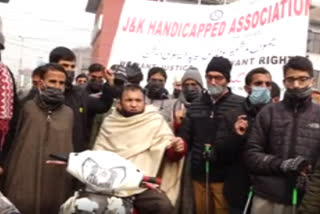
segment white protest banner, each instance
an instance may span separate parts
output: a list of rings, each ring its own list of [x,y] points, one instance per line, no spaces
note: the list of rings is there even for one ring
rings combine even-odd
[[[245,75],[252,69],[256,67],[265,67],[271,72],[274,80],[281,85],[283,79],[282,66],[291,56],[300,55],[306,55],[308,21],[309,16],[310,0],[279,0],[257,1],[239,1],[231,4],[214,6],[156,2],[150,1],[127,0],[124,5],[116,35],[113,44],[109,63],[109,67],[114,64],[124,63],[128,61],[138,62],[143,70],[146,78],[146,73],[152,66],[160,66],[166,68],[169,78],[167,86],[171,87],[172,80],[175,74],[183,73],[185,69],[191,65],[197,67],[204,75],[206,67],[213,56],[223,56],[230,59],[233,63],[230,85],[235,93],[244,95],[243,87]]]

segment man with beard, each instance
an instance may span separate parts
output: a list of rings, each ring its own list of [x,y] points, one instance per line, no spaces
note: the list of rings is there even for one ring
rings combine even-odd
[[[313,81],[313,66],[310,60],[305,57],[297,56],[292,58],[283,66],[284,78],[284,85],[286,89],[284,100],[278,103],[273,103],[266,106],[260,111],[250,132],[246,146],[246,161],[249,171],[252,176],[251,180],[254,193],[251,212],[253,214],[289,214],[293,212],[293,197],[297,199],[298,205],[303,195],[304,190],[300,189],[296,190],[298,181],[309,172],[314,165],[320,153],[320,109],[319,105],[312,103],[311,97]]]
[[[137,85],[130,84],[123,87],[116,111],[113,111],[108,117],[104,119],[102,126],[94,146],[93,150],[106,150],[116,153],[129,160],[139,169],[143,171],[145,175],[155,177],[159,176],[162,178],[161,191],[150,189],[141,189],[135,192],[134,207],[138,209],[139,214],[155,214],[172,213],[179,192],[180,176],[183,162],[181,159],[186,152],[186,146],[181,138],[175,138],[171,130],[166,122],[153,105],[145,106],[145,99],[142,88]]]
[[[72,84],[74,77],[75,61],[76,59],[74,53],[70,49],[63,47],[57,47],[50,52],[49,61],[53,63],[57,63],[63,66],[67,74],[66,87],[65,94],[65,104],[73,110],[74,114],[73,142],[75,152],[79,152],[88,149],[88,146],[90,138],[90,133],[93,119],[95,114],[107,112],[111,106],[113,101],[112,90],[108,83],[103,84],[103,92],[100,98],[91,97],[81,88]],[[106,80],[108,77],[106,74]]]
[[[187,143],[191,151],[191,169],[193,184],[195,195],[196,213],[205,213],[208,208],[210,213],[219,214],[224,214],[228,213],[228,207],[223,195],[223,183],[225,178],[226,170],[229,165],[224,162],[224,158],[222,154],[224,150],[224,141],[226,137],[230,135],[232,130],[228,129],[224,129],[219,127],[222,123],[223,115],[233,109],[238,107],[244,102],[244,98],[233,94],[228,86],[230,79],[230,73],[232,66],[231,62],[227,59],[223,57],[213,57],[207,67],[206,72],[206,77],[208,90],[203,92],[200,98],[193,101],[188,110],[179,134]],[[210,201],[210,207],[206,207],[206,188],[205,181],[207,175],[209,182],[208,196]],[[205,152],[205,144],[211,145],[212,149],[211,152]],[[210,172],[206,174],[206,162],[210,162]]]
[[[72,152],[72,137],[73,113],[71,109],[64,104],[64,92],[67,75],[63,67],[57,64],[48,64],[43,67],[42,72],[40,76],[41,80],[39,87],[40,91],[34,99],[26,102],[20,114],[15,140],[11,150],[5,163],[4,185],[3,186],[5,195],[12,201],[23,214],[55,214],[59,212],[59,207],[67,198],[70,194],[70,179],[64,169],[47,165],[44,163],[48,158],[50,153],[66,154]]]
[[[252,70],[246,75],[244,88],[248,95],[246,101],[240,106],[225,114],[224,118],[225,129],[233,130],[230,136],[225,139],[224,144],[225,151],[223,155],[226,161],[230,162],[231,166],[228,171],[224,184],[224,194],[230,208],[230,214],[242,214],[247,198],[250,186],[248,170],[245,165],[244,156],[244,149],[248,134],[254,120],[257,114],[264,106],[272,101],[271,92],[272,82],[270,72],[261,67]]]
[[[181,80],[182,88],[182,94],[181,92],[178,98],[175,102],[173,108],[173,126],[176,133],[178,132],[178,130],[182,123],[182,121],[185,116],[187,110],[190,105],[191,105],[192,101],[200,97],[203,89],[203,83],[201,77],[201,75],[198,69],[194,67],[189,67],[185,72]]]
[[[161,114],[170,125],[172,122],[172,112],[174,100],[169,99],[169,94],[167,90],[165,88],[165,84],[167,79],[167,75],[165,70],[163,68],[157,67],[152,67],[148,72],[148,76],[147,80],[148,84],[145,88],[145,92],[147,97],[146,102],[147,104],[151,104],[157,107],[159,110]]]
[[[88,69],[89,70],[89,74],[88,75],[89,79],[87,85],[86,90],[90,96],[97,97],[99,98],[102,94],[102,90],[104,78],[104,74],[105,68],[104,66],[98,63],[93,63],[95,64],[91,64]]]

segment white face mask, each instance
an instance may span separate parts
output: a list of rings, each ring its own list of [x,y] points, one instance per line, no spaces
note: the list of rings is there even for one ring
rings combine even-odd
[[[226,87],[227,86],[212,85],[208,85],[208,91],[209,95],[210,95],[215,98],[218,97],[225,91]]]
[[[271,98],[271,93],[269,89],[264,87],[252,87],[252,90],[249,96],[249,100],[251,104],[255,105],[262,104],[266,104],[270,102]]]

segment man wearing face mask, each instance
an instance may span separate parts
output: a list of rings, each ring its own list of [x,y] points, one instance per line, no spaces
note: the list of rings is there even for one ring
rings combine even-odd
[[[182,123],[182,121],[185,116],[188,107],[191,105],[192,101],[200,97],[203,89],[203,83],[201,77],[201,75],[198,69],[194,67],[189,67],[185,72],[181,80],[182,88],[182,94],[181,92],[178,98],[175,102],[173,108],[173,126],[176,133],[178,132],[178,130]]]
[[[307,175],[312,169],[316,161],[320,154],[320,109],[319,105],[312,103],[311,97],[313,81],[313,66],[310,60],[305,57],[297,56],[292,58],[283,66],[284,76],[284,85],[286,89],[284,100],[278,103],[269,104],[262,109],[257,116],[250,132],[246,146],[246,151],[245,158],[249,171],[252,176],[251,180],[254,193],[251,212],[253,214],[289,214],[293,212],[292,199],[296,198],[298,206],[305,190],[300,188],[297,183]]]
[[[72,109],[63,104],[65,99],[64,94],[66,78],[67,76],[65,70],[59,64],[48,64],[43,67],[40,77],[39,92],[34,99],[26,102],[21,111],[14,143],[5,164],[4,185],[4,193],[17,207],[21,213],[27,214],[42,213],[55,214],[59,212],[60,205],[67,199],[71,192],[70,185],[70,177],[64,169],[47,165],[45,162],[48,158],[50,153],[67,154],[73,151],[72,146],[72,138],[73,114]]]
[[[111,67],[113,78],[112,85],[112,89],[114,100],[111,108],[106,113],[102,114],[97,114],[94,119],[91,132],[90,141],[90,149],[94,145],[96,138],[99,133],[100,128],[103,121],[106,117],[112,113],[116,108],[116,104],[117,104],[125,84],[128,84],[128,79],[125,66],[120,65],[113,65]]]
[[[146,102],[147,104],[151,104],[157,107],[162,115],[163,115],[166,121],[170,124],[171,124],[172,116],[171,117],[173,106],[173,100],[169,99],[169,94],[167,90],[165,88],[165,84],[167,79],[167,75],[164,69],[159,67],[154,67],[149,70],[148,75],[148,80],[147,78],[148,83],[146,87],[145,88],[146,95],[147,97]]]
[[[86,89],[88,93],[90,96],[99,97],[102,95],[102,91],[104,78],[104,74],[105,68],[102,64],[96,63],[92,64],[88,67],[89,72],[88,76],[89,78]]]
[[[75,62],[76,60],[74,53],[69,49],[65,47],[57,47],[50,52],[49,61],[55,63],[57,63],[64,67],[67,73],[66,88],[64,93],[65,97],[65,104],[73,109],[74,115],[73,142],[75,152],[79,152],[88,149],[89,142],[90,138],[90,132],[92,123],[90,121],[94,118],[95,114],[107,112],[112,105],[113,99],[110,85],[108,83],[104,83],[102,91],[103,91],[101,98],[90,97],[81,87],[75,86],[72,84],[74,77]],[[105,75],[107,81],[109,76]]]
[[[233,94],[228,86],[230,79],[230,73],[232,66],[230,61],[223,57],[213,57],[206,69],[206,77],[208,90],[203,92],[200,98],[193,101],[187,112],[186,116],[183,121],[179,134],[188,144],[191,149],[191,170],[195,195],[196,209],[196,213],[206,213],[206,205],[205,182],[206,176],[205,165],[206,161],[210,161],[209,183],[210,201],[210,205],[209,209],[210,213],[219,214],[224,214],[228,213],[228,207],[223,195],[223,184],[225,177],[227,166],[222,155],[220,155],[220,151],[224,149],[224,139],[231,134],[232,130],[220,128],[224,114],[238,107],[244,102],[244,98]],[[211,153],[204,153],[206,143],[212,146]]]
[[[226,126],[223,128],[232,130],[232,132],[224,141],[224,151],[220,155],[224,156],[225,161],[232,163],[225,178],[224,185],[224,194],[229,206],[229,210],[230,214],[242,214],[244,209],[248,194],[250,185],[248,171],[245,165],[244,157],[244,149],[249,130],[258,112],[268,103],[272,102],[271,93],[272,82],[271,75],[265,68],[260,67],[252,70],[246,75],[244,88],[248,95],[246,101],[240,106],[225,114],[222,126]]]

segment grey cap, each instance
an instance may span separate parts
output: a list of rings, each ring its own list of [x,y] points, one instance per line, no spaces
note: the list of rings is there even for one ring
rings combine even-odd
[[[5,44],[4,46],[5,40],[4,36],[2,32],[0,32],[0,50],[5,49]]]
[[[188,68],[185,72],[182,78],[182,84],[187,80],[191,79],[194,80],[203,88],[203,84],[200,72],[199,71],[197,68],[191,66],[191,67]]]

